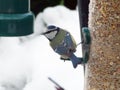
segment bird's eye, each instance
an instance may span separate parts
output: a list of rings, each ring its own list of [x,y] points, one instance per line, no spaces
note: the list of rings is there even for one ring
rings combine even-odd
[[[43,34],[48,34],[52,31],[48,31]]]
[[[70,34],[68,32],[66,36],[69,36]]]

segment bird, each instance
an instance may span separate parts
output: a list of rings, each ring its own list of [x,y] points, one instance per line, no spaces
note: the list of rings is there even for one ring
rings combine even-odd
[[[47,25],[47,30],[41,34],[43,35],[49,40],[51,48],[57,53],[62,57],[60,58],[67,60],[65,59],[70,59],[70,61],[71,61],[74,68],[75,68],[79,65],[77,64],[82,64],[83,58],[81,58],[77,57],[74,53],[76,52],[76,48],[77,46],[75,41],[72,35],[68,31],[54,25],[49,25],[48,27]]]

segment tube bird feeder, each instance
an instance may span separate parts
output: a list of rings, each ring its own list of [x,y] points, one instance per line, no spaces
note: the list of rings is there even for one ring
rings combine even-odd
[[[33,33],[33,28],[34,16],[33,14],[30,10],[30,0],[0,0],[0,36],[21,36],[28,35]]]
[[[90,30],[92,41],[91,39],[91,43],[90,54],[89,59],[86,65],[85,76],[85,89],[83,90],[120,90],[120,1],[118,0],[90,0],[89,9],[89,19],[88,26]]]

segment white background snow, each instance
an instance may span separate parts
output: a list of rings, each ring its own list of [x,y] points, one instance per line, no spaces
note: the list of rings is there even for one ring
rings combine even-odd
[[[46,30],[46,26],[44,25],[55,25],[67,30],[71,32],[71,33],[74,37],[77,43],[81,42],[80,37],[79,20],[78,15],[78,11],[76,10],[70,10],[67,8],[63,6],[55,6],[57,7],[52,7],[46,8],[43,12],[38,14],[35,21],[35,27],[34,29],[35,31],[33,35],[21,37],[1,37],[0,40],[0,90],[55,90],[54,86],[55,86],[53,83],[48,80],[48,77],[50,77],[57,82],[67,90],[83,90],[84,84],[83,66],[79,65],[75,70],[73,67],[71,62],[69,61],[63,62],[65,61],[60,60],[60,56],[53,51],[49,45],[49,41],[43,36],[40,35],[40,33]],[[82,55],[81,50],[81,46],[79,46],[78,45],[76,55],[79,57],[83,56]]]

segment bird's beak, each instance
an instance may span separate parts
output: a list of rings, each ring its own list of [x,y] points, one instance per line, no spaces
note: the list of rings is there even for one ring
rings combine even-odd
[[[42,33],[41,34],[41,35],[45,35],[45,32],[44,32]]]
[[[41,35],[44,35],[44,33],[41,33]]]

